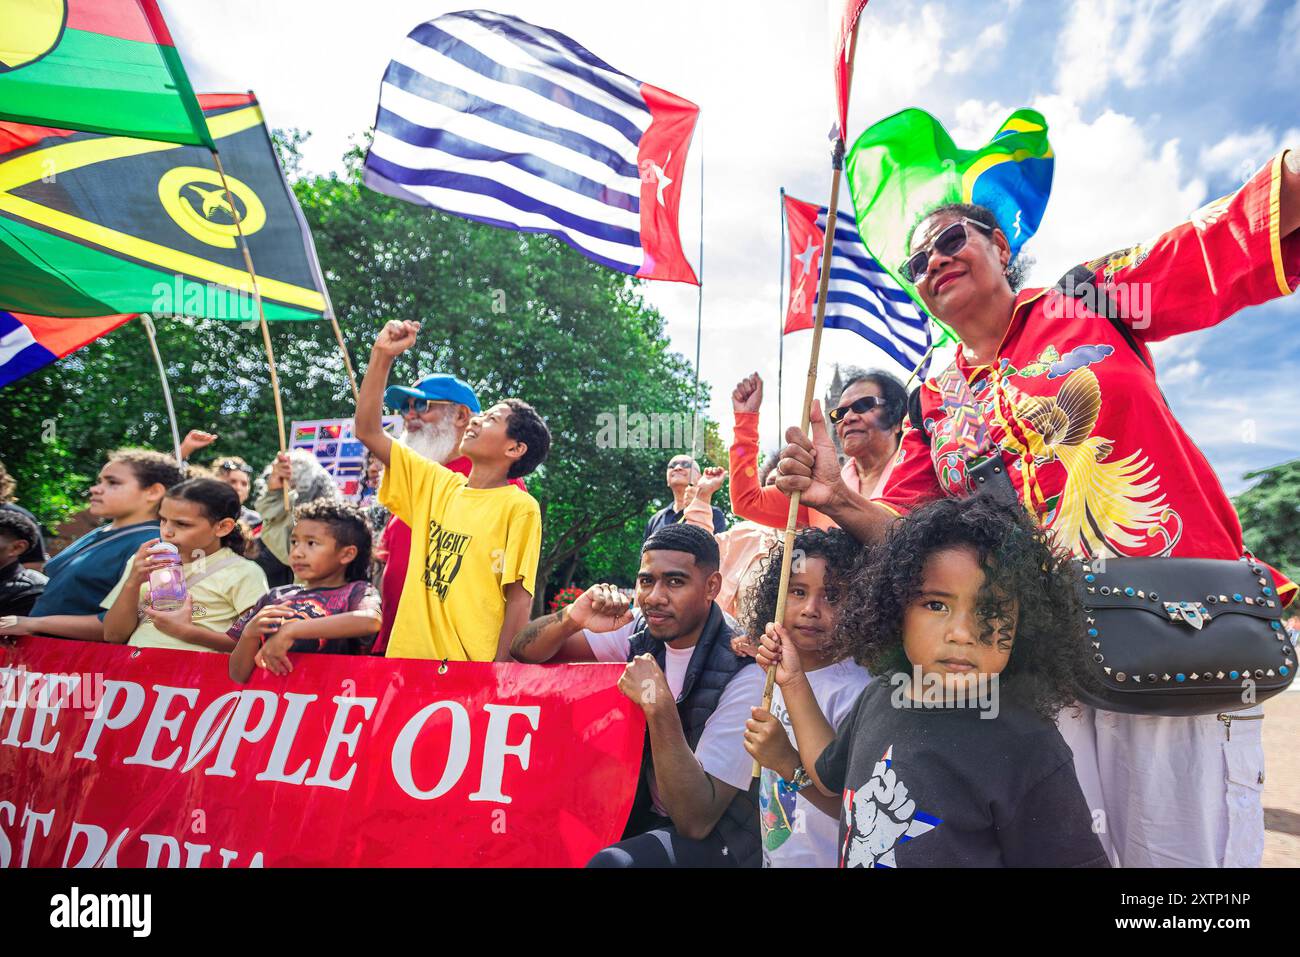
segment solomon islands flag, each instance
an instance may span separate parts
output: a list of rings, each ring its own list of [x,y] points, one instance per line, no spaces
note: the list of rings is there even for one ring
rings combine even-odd
[[[909,373],[920,363],[931,343],[928,318],[862,244],[854,218],[848,211],[837,212],[824,326],[854,332],[878,347]],[[790,244],[790,288],[784,333],[813,328],[827,215],[827,208],[784,195],[785,213]]]
[[[475,9],[446,15],[412,29],[388,67],[381,86],[374,138],[365,161],[364,183],[382,193],[501,228],[552,234],[598,263],[639,277],[699,284],[683,252],[677,226],[683,170],[699,107],[615,69],[565,35],[507,15]]]

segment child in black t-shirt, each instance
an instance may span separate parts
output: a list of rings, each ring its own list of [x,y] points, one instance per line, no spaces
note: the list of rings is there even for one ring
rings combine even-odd
[[[976,499],[946,499],[921,507],[895,526],[861,568],[841,603],[837,642],[876,677],[835,732],[831,729],[811,693],[795,645],[769,627],[757,660],[764,666],[774,663],[803,764],[824,794],[841,796],[839,865],[849,867],[998,866],[1109,866],[1074,771],[1072,754],[1051,721],[1086,679],[1082,617],[1069,557],[1056,551],[1023,511]]]
[[[229,659],[229,674],[234,681],[245,683],[257,666],[282,676],[294,670],[288,653],[367,654],[380,627],[380,596],[369,580],[371,545],[370,529],[358,508],[340,502],[318,499],[298,507],[293,514],[295,522],[289,540],[289,560],[297,582],[273,589],[238,619],[226,634],[238,642]]]

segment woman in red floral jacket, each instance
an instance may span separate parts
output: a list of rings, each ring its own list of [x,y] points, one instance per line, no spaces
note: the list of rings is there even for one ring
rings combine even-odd
[[[1185,222],[1152,240],[1089,262],[1088,269],[1122,309],[1133,343],[1119,328],[1056,290],[1014,290],[1015,267],[1005,235],[990,211],[978,206],[944,206],[927,214],[913,234],[909,264],[924,302],[961,340],[952,373],[963,379],[989,427],[981,439],[1000,453],[1017,496],[1059,544],[1079,556],[1161,556],[1237,559],[1245,552],[1238,515],[1204,456],[1182,429],[1159,391],[1146,344],[1218,324],[1245,307],[1290,294],[1300,283],[1300,153],[1283,151],[1237,192],[1208,204]],[[1259,864],[1263,843],[1263,758],[1259,720],[1221,722],[1211,715],[1183,719],[1084,710],[1079,721],[1062,720],[1062,731],[1074,749],[1079,777],[1093,808],[1104,810],[1104,833],[1113,861],[1124,866],[1222,866]],[[921,388],[921,416],[927,435],[907,429],[889,482],[870,502],[843,486],[819,408],[815,412],[812,439],[790,429],[777,487],[830,516],[862,541],[877,541],[896,518],[931,498],[971,494],[971,479],[963,464],[972,434],[935,378]],[[1272,591],[1285,605],[1295,597],[1296,585],[1274,570]]]

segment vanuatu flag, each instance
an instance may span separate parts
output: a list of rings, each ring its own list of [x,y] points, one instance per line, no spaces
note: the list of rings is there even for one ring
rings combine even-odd
[[[252,257],[267,319],[319,319],[326,311],[324,287],[309,231],[280,169],[257,102],[251,94],[200,96],[208,126],[220,148],[235,208],[231,207],[207,149],[0,122],[0,296],[0,309],[45,316],[86,317],[143,312],[243,321],[257,319],[251,281],[238,245],[235,215],[239,215]]]
[[[919,109],[907,109],[868,128],[855,142],[846,159],[846,169],[861,239],[887,270],[919,302],[914,289],[901,273],[911,231],[930,210],[945,203],[972,203],[986,206],[997,216],[1014,255],[1039,226],[1050,191],[1054,161],[1043,116],[1025,108],[1010,115],[987,144],[975,150],[958,149],[942,125],[931,115]]]
[[[155,0],[0,0],[0,119],[203,146],[214,147],[178,53]]]

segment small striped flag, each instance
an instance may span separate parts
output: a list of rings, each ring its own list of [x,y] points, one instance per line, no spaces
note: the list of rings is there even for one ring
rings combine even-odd
[[[444,15],[414,28],[388,66],[381,86],[374,138],[365,162],[364,183],[379,192],[494,226],[554,235],[598,263],[639,277],[699,284],[684,255],[678,231],[678,207],[686,157],[699,109],[695,104],[621,73],[566,36],[507,15],[477,10]]]
[[[867,250],[858,233],[853,215],[842,210],[837,213],[824,326],[855,332],[879,348],[910,373],[919,364],[932,343],[928,318]],[[813,328],[827,213],[827,208],[785,196],[785,212],[790,243],[790,289],[784,333]]]

